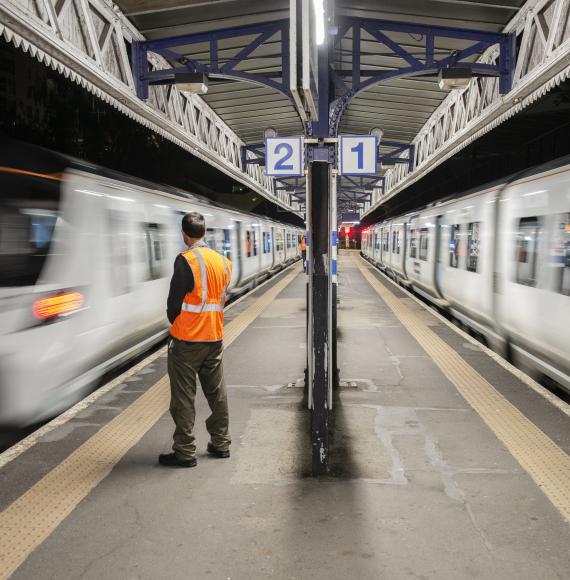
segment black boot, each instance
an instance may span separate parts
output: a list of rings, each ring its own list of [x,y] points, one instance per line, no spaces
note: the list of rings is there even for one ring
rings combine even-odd
[[[164,466],[188,468],[194,467],[198,464],[196,458],[188,459],[181,459],[176,456],[175,453],[171,453],[167,454],[159,454],[159,464]]]
[[[219,458],[229,458],[230,456],[230,451],[228,450],[223,450],[217,449],[210,441],[207,446],[207,452]]]

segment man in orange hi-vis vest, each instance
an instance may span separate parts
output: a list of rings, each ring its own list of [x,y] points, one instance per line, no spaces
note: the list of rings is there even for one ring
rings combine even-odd
[[[176,258],[167,305],[167,315],[172,325],[168,350],[168,371],[171,389],[170,412],[175,424],[173,453],[159,455],[159,464],[176,467],[193,467],[197,464],[195,439],[193,432],[195,417],[195,401],[198,376],[211,411],[205,423],[211,439],[206,450],[215,457],[226,458],[230,456],[229,414],[222,362],[223,346],[224,307],[228,288],[231,278],[231,262],[224,256],[209,248],[203,240],[206,229],[204,217],[195,211],[185,215],[182,220],[182,235],[188,249]]]

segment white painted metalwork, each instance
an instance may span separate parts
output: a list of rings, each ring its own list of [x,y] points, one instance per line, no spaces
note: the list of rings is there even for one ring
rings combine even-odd
[[[152,86],[146,103],[136,97],[127,46],[134,40],[144,40],[142,36],[111,0],[0,0],[0,34],[4,39],[87,89],[128,116],[211,164],[270,200],[289,210],[298,211],[298,206],[285,191],[277,193],[272,179],[266,176],[259,165],[248,164],[245,173],[241,169],[240,147],[245,144],[204,101],[197,96],[181,92],[174,86]],[[169,68],[167,61],[154,54],[149,54],[151,69]]]
[[[473,79],[468,87],[461,91],[453,91],[434,112],[428,121],[412,142],[415,146],[414,170],[410,171],[407,164],[398,164],[387,172],[384,193],[377,189],[373,193],[372,204],[366,204],[365,213],[369,212],[413,183],[463,148],[534,102],[570,76],[570,0],[528,0],[518,13],[507,25],[503,32],[515,32],[520,41],[512,91],[502,97],[498,92],[498,79],[490,77]],[[481,56],[481,62],[494,62],[498,55],[498,48],[492,47]]]

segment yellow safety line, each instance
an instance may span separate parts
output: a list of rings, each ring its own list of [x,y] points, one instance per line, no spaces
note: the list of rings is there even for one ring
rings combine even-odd
[[[366,279],[449,380],[453,383],[459,392],[490,428],[558,510],[566,521],[570,522],[570,457],[541,430],[504,397],[454,350],[432,330],[402,301],[377,280],[368,267],[364,266],[359,257],[350,256]]]
[[[168,409],[170,394],[168,377],[164,376],[128,407],[102,428],[0,514],[0,579],[7,579],[75,508],[111,471],[120,460],[160,418]],[[301,269],[297,266],[226,326],[224,340],[225,348],[229,347],[239,336],[271,303],[282,290],[296,277]]]

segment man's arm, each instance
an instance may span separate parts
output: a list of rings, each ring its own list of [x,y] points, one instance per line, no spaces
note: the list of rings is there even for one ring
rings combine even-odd
[[[170,285],[170,289],[167,302],[167,316],[172,325],[176,318],[180,313],[185,295],[193,290],[194,286],[194,279],[192,271],[187,261],[182,255],[178,255],[174,264],[174,270]]]

